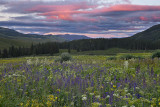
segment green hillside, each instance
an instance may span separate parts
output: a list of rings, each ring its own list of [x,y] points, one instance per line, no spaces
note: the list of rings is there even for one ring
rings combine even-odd
[[[25,40],[22,41],[17,39],[16,41],[16,39],[12,39],[0,37],[0,49],[8,48],[9,47],[13,45],[16,46],[23,46],[27,47],[30,46],[31,42],[23,41]]]
[[[150,40],[156,42],[156,41],[160,41],[160,24],[158,25],[152,26],[152,27],[142,32],[136,34],[131,37],[132,38],[138,40],[145,40],[143,39],[148,40]]]
[[[35,43],[50,42],[61,42],[75,40],[84,38],[86,37],[82,35],[77,36],[79,35],[44,35],[30,34],[26,34],[20,33],[16,31],[11,29],[5,28],[0,27],[0,49],[5,48],[7,48],[12,45],[17,46],[30,46],[32,43],[37,44]],[[108,47],[111,48],[117,47],[122,48],[127,45],[128,45],[129,42],[129,45],[132,43],[127,41],[135,41],[133,42],[137,44],[132,46],[134,47],[139,43],[141,43],[138,41],[144,41],[148,44],[149,43],[160,44],[160,24],[158,25],[156,25],[142,32],[136,34],[131,37],[118,39],[110,39],[112,40],[106,39],[94,39],[93,42],[97,41],[97,40],[101,41],[96,43],[94,48],[97,46],[104,46],[105,43],[108,42],[108,44],[106,44],[107,47],[111,45],[113,45],[113,47]],[[79,47],[78,42],[81,46],[82,45],[86,42],[85,46],[87,44],[88,44],[90,40],[82,40],[78,41],[73,41],[72,43],[76,42],[75,43],[75,44],[71,44],[75,46],[76,45]],[[122,44],[124,45],[122,46],[116,45],[117,43]],[[153,46],[153,44],[149,44],[152,46]],[[95,49],[98,50],[102,50],[100,49]],[[87,39],[89,39],[90,38],[85,38]],[[137,49],[136,47],[135,49]],[[95,53],[94,51],[93,53]]]
[[[12,45],[17,46],[23,46],[27,47],[31,45],[33,42],[33,44],[47,42],[60,42],[69,41],[81,39],[88,39],[90,38],[83,35],[71,35],[67,34],[63,35],[46,35],[30,34],[25,34],[15,31],[16,30],[6,28],[0,27],[0,49],[7,48]]]
[[[20,33],[16,31],[11,29],[5,28],[0,27],[0,49],[8,48],[9,47],[13,45],[16,46],[20,46],[29,47],[32,43],[37,44],[35,43],[50,42],[62,42],[66,40],[64,39],[56,36],[42,35],[30,34],[26,34]]]

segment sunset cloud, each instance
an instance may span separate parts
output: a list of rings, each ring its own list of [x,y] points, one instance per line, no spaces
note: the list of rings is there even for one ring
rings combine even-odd
[[[132,2],[136,3],[136,0],[97,0],[42,0],[23,0],[19,1],[9,0],[2,0],[0,3],[1,7],[0,12],[0,22],[1,26],[12,28],[24,32],[38,32],[41,34],[45,34],[51,32],[68,33],[87,34],[94,37],[101,37],[97,35],[100,35],[106,37],[110,35],[119,37],[123,37],[130,36],[136,33],[152,26],[160,22],[160,4],[151,5],[149,4],[144,4],[141,2],[134,4]],[[155,0],[151,3],[156,2]]]
[[[44,16],[49,20],[53,19],[58,20],[58,19],[62,20],[75,21],[97,21],[98,19],[94,17],[94,18],[91,16],[104,16],[104,13],[107,17],[107,14],[111,14],[111,12],[114,18],[114,16],[113,14],[117,12],[121,13],[124,12],[135,12],[148,11],[146,12],[153,11],[160,11],[160,6],[156,6],[138,5],[133,5],[129,4],[121,5],[115,5],[107,7],[98,8],[98,6],[96,5],[89,5],[85,2],[84,2],[80,4],[68,5],[39,5],[30,9],[26,10],[27,11],[33,13],[39,13],[36,15]],[[146,20],[145,17],[142,16],[138,17],[142,20]],[[132,13],[127,13],[130,14]],[[108,16],[109,18],[109,15]]]

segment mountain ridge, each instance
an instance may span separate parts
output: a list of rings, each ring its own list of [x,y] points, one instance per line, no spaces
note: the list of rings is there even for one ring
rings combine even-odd
[[[143,40],[143,39],[153,42],[159,41],[160,39],[160,24],[156,25],[155,25],[147,29],[132,36],[130,38],[137,40]]]
[[[18,46],[29,46],[33,43],[37,43],[50,42],[61,42],[77,40],[82,39],[92,39],[88,37],[83,35],[72,35],[68,34],[62,35],[46,35],[30,34],[24,34],[16,31],[12,29],[4,28],[0,27],[0,49],[6,47],[13,45]],[[117,38],[117,40],[127,39],[143,41],[144,40],[155,43],[158,42],[160,42],[160,24],[150,27],[150,28],[136,34],[130,37],[124,38]]]
[[[29,47],[32,43],[36,43],[51,42],[61,42],[74,40],[83,39],[88,39],[90,38],[84,35],[68,35],[70,34],[62,35],[46,35],[30,34],[24,34],[12,29],[0,27],[0,49],[5,47],[9,48],[7,47],[12,45],[17,46],[25,46]]]

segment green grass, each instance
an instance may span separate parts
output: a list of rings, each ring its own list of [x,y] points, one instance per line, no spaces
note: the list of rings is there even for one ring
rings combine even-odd
[[[124,54],[131,54],[137,56],[143,56],[141,55],[147,56],[152,55],[150,54],[156,50],[129,50],[118,48],[111,48],[106,50],[101,50],[87,51],[78,52],[75,50],[71,50],[71,54],[74,55],[116,55],[120,56]],[[59,55],[64,52],[68,52],[68,50],[66,49],[60,49],[60,53],[56,55]]]
[[[151,53],[121,53],[117,54],[117,56],[118,57],[129,54],[129,55],[138,56],[149,57],[153,54]]]
[[[61,63],[59,62],[55,62],[55,59],[59,56],[48,56],[28,57],[12,58],[0,59],[0,83],[1,81],[0,90],[0,107],[37,107],[35,106],[43,107],[99,107],[100,105],[103,107],[109,107],[114,106],[121,107],[125,106],[132,107],[158,107],[160,102],[160,89],[159,82],[160,72],[159,68],[160,66],[160,62],[157,58],[153,59],[149,58],[149,53],[130,53],[136,55],[140,55],[146,58],[142,60],[137,59],[131,60],[123,60],[118,58],[114,60],[105,60],[111,56],[103,55],[72,55],[73,60]],[[59,52],[64,52],[68,50],[62,50]],[[122,53],[117,55],[123,55]]]
[[[0,38],[0,49],[8,48],[13,45],[16,47],[22,46],[20,47],[24,46],[25,47],[30,47],[31,43],[32,42],[23,41],[25,40],[21,41],[23,40],[14,39]]]
[[[117,48],[110,48],[112,49],[105,50],[101,50],[89,51],[77,52],[77,54],[82,55],[115,55],[120,52],[125,53],[130,52],[128,50]]]

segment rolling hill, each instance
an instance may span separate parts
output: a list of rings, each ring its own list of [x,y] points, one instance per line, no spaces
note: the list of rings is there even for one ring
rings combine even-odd
[[[136,34],[131,37],[130,38],[138,40],[146,40],[154,42],[160,41],[160,24],[153,26],[150,28],[142,32]]]
[[[25,46],[25,47],[29,46],[33,43],[51,42],[59,42],[70,41],[82,39],[90,39],[92,39],[83,35],[71,35],[67,34],[63,35],[46,35],[28,34],[24,34],[11,29],[5,28],[0,27],[0,49],[5,48],[7,48],[12,45],[17,46]],[[121,43],[122,40],[126,40],[127,39],[133,41],[131,40],[138,41],[143,41],[143,40],[147,41],[151,43],[159,43],[160,41],[160,24],[158,25],[152,26],[152,27],[146,30],[136,34],[130,37],[126,38],[123,39],[123,38],[118,39],[117,37],[116,41],[119,43]],[[81,41],[85,42],[83,40]],[[96,46],[98,45],[97,43]],[[127,42],[126,43],[127,45]]]
[[[74,35],[66,34],[64,35],[52,35],[54,36],[62,38],[68,41],[76,40],[83,39],[90,39],[92,38],[82,35]]]
[[[45,35],[29,34],[24,34],[11,29],[0,27],[0,49],[5,48],[7,48],[12,45],[17,46],[23,46],[27,47],[31,45],[33,43],[51,42],[61,42],[74,40],[83,39],[88,39],[90,38],[83,35],[68,35],[70,34],[62,35]]]

